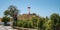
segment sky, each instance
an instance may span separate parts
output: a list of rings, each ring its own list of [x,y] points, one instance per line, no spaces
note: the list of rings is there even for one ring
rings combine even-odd
[[[40,16],[44,17],[49,16],[54,13],[60,14],[60,0],[0,0],[0,17],[1,19],[4,15],[4,11],[7,10],[10,5],[13,5],[17,7],[18,10],[19,8],[19,14],[29,13],[28,12],[28,11],[27,7],[30,6],[31,7],[30,10],[31,15],[33,13],[35,13]]]

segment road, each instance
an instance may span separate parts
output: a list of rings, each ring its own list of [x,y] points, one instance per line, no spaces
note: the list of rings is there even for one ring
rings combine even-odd
[[[18,29],[14,29],[10,26],[6,26],[0,25],[0,30],[16,30]],[[36,30],[38,29],[34,29],[24,28],[20,28],[23,29],[32,30]]]
[[[18,29],[14,29],[10,26],[6,26],[0,25],[0,30],[16,30]]]

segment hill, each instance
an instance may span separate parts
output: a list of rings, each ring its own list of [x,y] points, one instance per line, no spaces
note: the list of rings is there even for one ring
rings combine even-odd
[[[23,14],[18,16],[18,20],[30,20],[34,17],[35,17],[39,18],[40,17],[35,14]]]

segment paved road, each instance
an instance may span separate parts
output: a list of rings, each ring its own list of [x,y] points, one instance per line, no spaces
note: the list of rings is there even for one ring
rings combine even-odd
[[[18,29],[14,29],[10,26],[6,26],[0,25],[0,30],[16,30]],[[38,29],[27,29],[29,30],[36,30]],[[28,28],[20,28],[22,29],[26,29]]]
[[[18,29],[14,29],[10,26],[6,26],[0,25],[0,30],[16,30]]]

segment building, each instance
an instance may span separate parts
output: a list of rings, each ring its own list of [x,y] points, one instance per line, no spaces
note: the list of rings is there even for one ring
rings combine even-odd
[[[0,22],[2,22],[2,18],[0,18]]]

